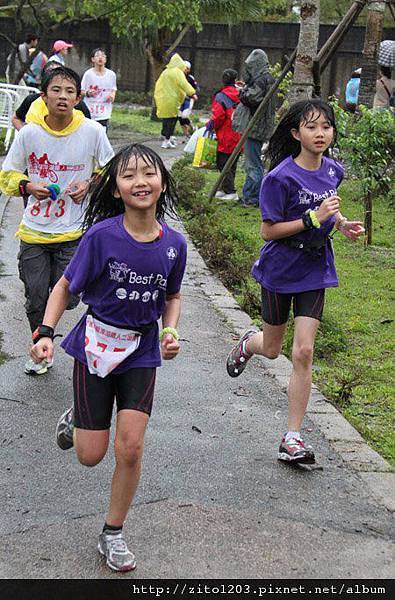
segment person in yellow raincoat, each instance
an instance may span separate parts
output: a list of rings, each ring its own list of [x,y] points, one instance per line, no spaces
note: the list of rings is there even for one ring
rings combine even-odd
[[[171,148],[175,147],[175,142],[173,138],[174,131],[177,121],[179,109],[186,96],[190,96],[197,100],[194,88],[190,85],[185,76],[185,72],[186,65],[180,55],[176,53],[171,58],[168,64],[158,79],[155,86],[154,95],[157,111],[158,118],[162,119],[162,136],[165,138],[162,144],[162,148]]]

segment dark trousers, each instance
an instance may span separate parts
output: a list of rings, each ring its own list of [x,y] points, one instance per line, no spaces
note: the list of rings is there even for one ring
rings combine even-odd
[[[25,307],[30,326],[32,332],[42,323],[49,294],[61,276],[73,256],[80,240],[50,244],[31,244],[21,241],[18,259],[19,276],[25,287]],[[79,301],[79,297],[73,295],[67,309],[75,308]]]
[[[226,175],[221,185],[221,190],[227,194],[235,193],[235,187],[234,183],[236,172],[238,158],[237,158],[230,170]],[[221,173],[227,161],[230,156],[231,155],[226,153],[217,151],[217,168]]]
[[[173,136],[178,117],[174,117],[170,118],[166,118],[162,119],[162,129],[161,133],[164,138],[165,136],[165,139],[169,140],[171,136]]]

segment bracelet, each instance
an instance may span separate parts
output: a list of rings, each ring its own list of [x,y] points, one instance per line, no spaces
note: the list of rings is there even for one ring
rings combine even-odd
[[[31,182],[30,181],[24,179],[19,182],[19,187],[18,185],[19,192],[21,196],[27,196],[28,194],[26,190],[27,185]]]
[[[321,223],[319,221],[315,211],[311,210],[310,211],[310,217],[313,228],[317,228],[317,229],[321,227]]]
[[[159,338],[161,342],[166,334],[171,334],[177,342],[179,339],[179,335],[176,329],[172,327],[166,327],[164,328],[163,328],[159,335]]]

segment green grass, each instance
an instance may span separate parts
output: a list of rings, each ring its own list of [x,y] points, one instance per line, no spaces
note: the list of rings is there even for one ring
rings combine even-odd
[[[373,447],[395,466],[393,421],[395,412],[395,394],[393,376],[394,336],[394,288],[393,284],[394,246],[394,212],[384,198],[375,200],[373,218],[374,224],[373,245],[365,249],[362,241],[352,243],[339,233],[335,234],[334,243],[340,287],[327,291],[324,319],[317,338],[314,362],[314,380],[323,393],[330,399]],[[249,274],[253,262],[258,257],[261,246],[259,209],[242,207],[235,202],[212,200],[211,205],[205,204],[201,209],[192,202],[185,214],[185,224],[206,260],[233,292],[241,305],[253,318],[259,319],[259,287]],[[341,211],[350,219],[364,220],[358,182],[345,181],[339,191],[342,200]],[[203,193],[209,191],[218,174],[214,172],[204,171],[206,182]],[[292,328],[289,328],[283,350],[289,357],[292,343]],[[240,194],[245,175],[239,166],[235,184]]]
[[[159,137],[161,133],[161,129],[162,125],[160,121],[151,121],[150,117],[151,113],[151,107],[136,109],[114,107],[112,114],[111,123],[114,128],[126,128],[134,132]],[[191,121],[196,125],[199,121],[199,113],[192,113]],[[175,136],[181,136],[183,132],[178,122],[175,131]]]

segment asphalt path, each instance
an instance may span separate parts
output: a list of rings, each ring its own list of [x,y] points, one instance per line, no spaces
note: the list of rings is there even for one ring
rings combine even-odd
[[[0,503],[0,577],[41,579],[108,578],[214,578],[298,579],[391,578],[391,513],[375,500],[356,473],[348,467],[312,422],[307,419],[304,430],[316,449],[320,469],[305,471],[290,468],[276,461],[278,445],[286,423],[287,401],[278,384],[257,361],[252,361],[241,378],[233,380],[226,375],[225,358],[234,341],[234,332],[198,282],[192,261],[189,265],[183,288],[183,311],[179,330],[183,339],[181,356],[159,369],[153,413],[147,433],[141,483],[125,526],[126,538],[138,561],[136,572],[122,575],[110,572],[96,551],[97,537],[104,522],[114,461],[111,451],[95,469],[80,466],[72,450],[64,453],[55,445],[54,430],[59,414],[72,402],[72,360],[58,347],[53,368],[46,376],[32,378],[22,372],[29,345],[29,330],[23,307],[23,288],[17,273],[18,242],[14,235],[22,213],[22,200],[17,198],[8,201],[1,224],[0,329],[3,334],[2,350],[9,356],[0,367]],[[84,310],[82,306],[65,313],[58,329],[62,333],[68,332]],[[165,152],[168,160],[179,154],[179,150]],[[158,150],[158,140],[149,143]]]

